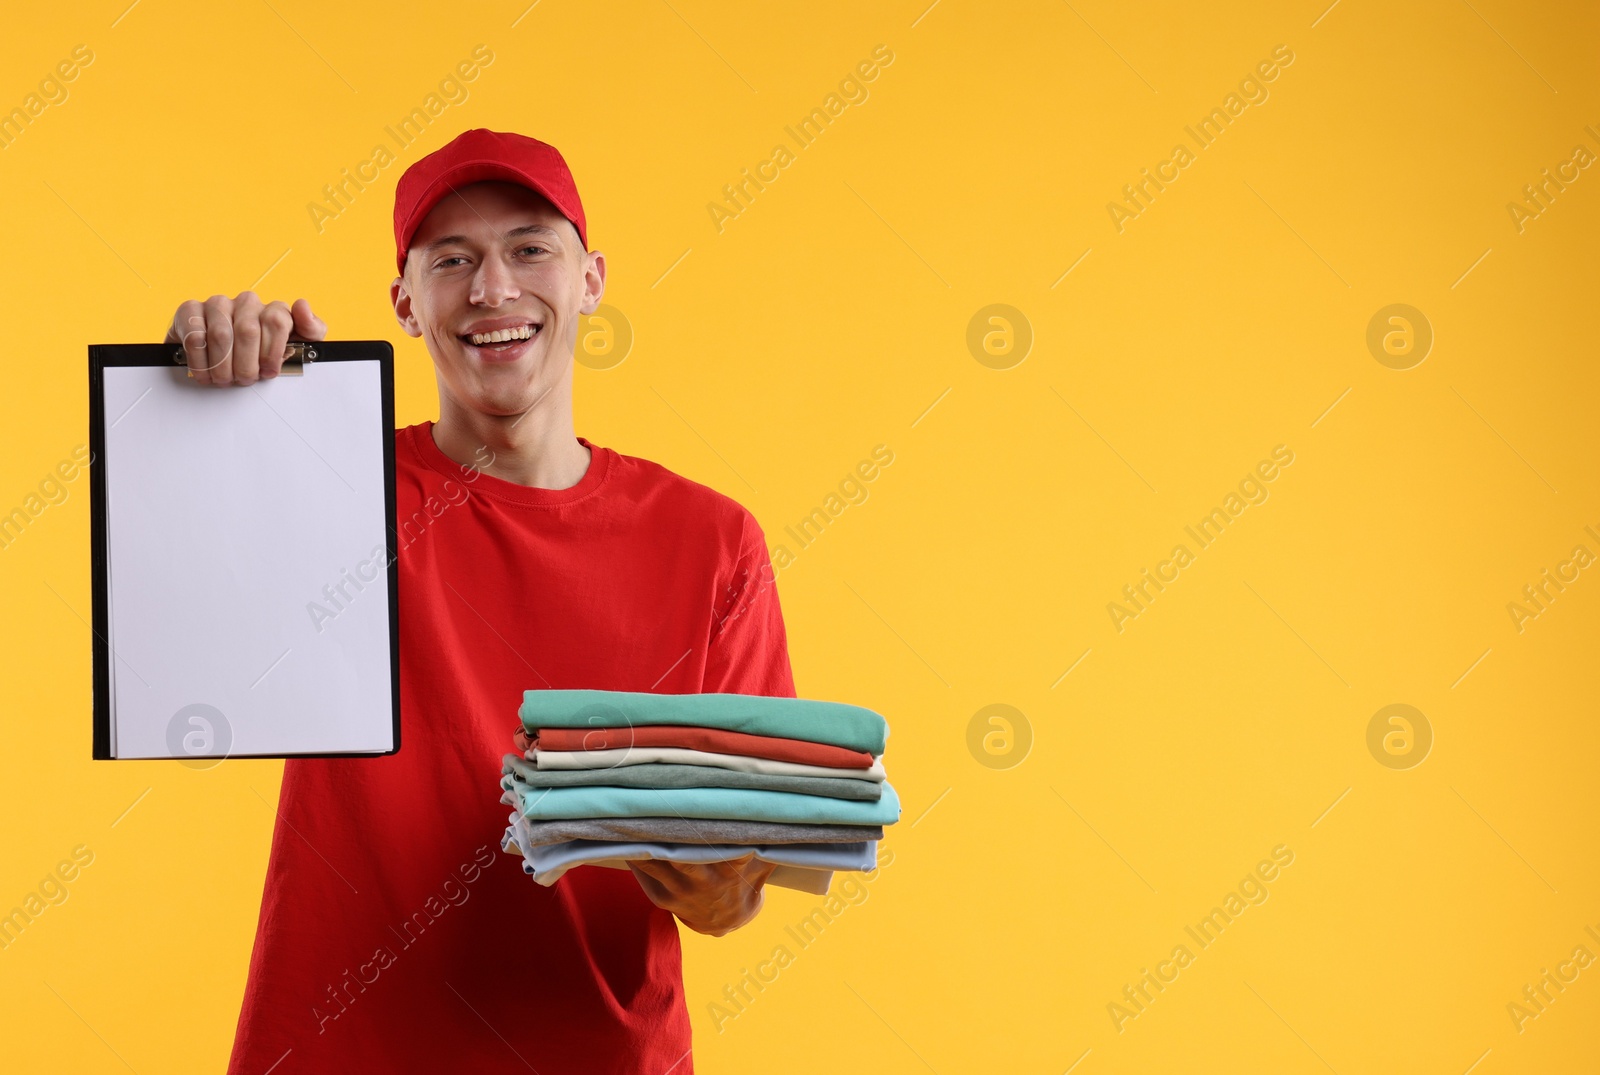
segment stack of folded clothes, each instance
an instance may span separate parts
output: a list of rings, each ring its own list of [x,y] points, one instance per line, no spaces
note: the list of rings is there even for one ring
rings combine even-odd
[[[825,894],[834,871],[872,870],[884,826],[900,819],[900,801],[885,777],[882,757],[889,728],[881,715],[859,706],[820,700],[718,693],[672,695],[596,690],[528,690],[519,713],[528,750],[503,756],[502,801],[514,808],[501,848],[524,857],[524,870],[547,887],[577,864],[624,868],[631,858],[703,863],[754,856],[777,866],[767,883]]]

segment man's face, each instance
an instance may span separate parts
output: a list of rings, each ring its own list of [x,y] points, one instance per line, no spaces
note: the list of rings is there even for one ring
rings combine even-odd
[[[574,226],[538,193],[510,182],[488,181],[470,184],[446,196],[430,212],[413,235],[404,273],[390,288],[397,318],[409,335],[423,337],[440,376],[440,389],[471,410],[494,415],[521,415],[569,377],[580,318],[596,310],[604,289],[604,256],[583,250]],[[509,329],[532,338],[497,343],[484,340],[482,333]]]

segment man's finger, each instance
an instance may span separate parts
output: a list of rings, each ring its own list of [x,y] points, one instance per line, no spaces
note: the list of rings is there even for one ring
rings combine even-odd
[[[747,882],[752,881],[759,885],[765,884],[779,864],[762,860],[755,860],[745,868],[744,876]]]
[[[289,335],[293,327],[292,315],[287,305],[279,300],[267,304],[261,315],[261,336],[259,365],[260,377],[265,380],[275,377],[280,372]]]
[[[759,890],[776,868],[777,864],[758,859],[753,853],[738,860],[726,861],[717,865],[723,868],[717,882],[723,885],[741,884],[746,887]]]
[[[645,873],[673,895],[678,895],[683,885],[683,878],[680,868],[681,864],[653,859],[628,860],[630,865]]]
[[[749,864],[756,861],[754,851],[738,858],[718,860],[705,863],[691,863],[681,864],[686,871],[694,871],[694,876],[724,882],[730,882],[741,876]]]
[[[206,371],[208,379],[196,372],[195,379],[201,383],[228,384],[232,378],[232,367],[231,358],[233,347],[232,302],[226,295],[217,294],[207,299],[204,305],[205,311]]]
[[[190,326],[189,318],[202,313],[201,304],[196,300],[186,300],[180,304],[172,320],[167,327],[164,342],[177,344],[183,342],[185,334]]]
[[[182,344],[187,365],[192,374],[199,383],[209,383],[207,368],[207,344],[205,328],[205,307],[197,300],[188,300],[180,304],[167,333],[167,342]]]
[[[243,385],[254,384],[259,376],[262,336],[261,318],[263,310],[262,302],[255,292],[246,290],[238,295],[233,304],[233,332],[234,348],[232,358],[232,374],[234,382]]]
[[[627,864],[643,890],[653,903],[662,907],[675,901],[673,895],[651,872],[643,868],[652,860],[629,860]]]

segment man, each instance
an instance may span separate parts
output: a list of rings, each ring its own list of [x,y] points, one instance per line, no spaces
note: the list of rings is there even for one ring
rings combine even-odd
[[[572,390],[576,333],[604,295],[605,257],[587,249],[585,216],[569,170],[556,149],[528,137],[473,129],[412,166],[398,182],[394,214],[398,276],[390,287],[395,316],[408,335],[423,338],[436,368],[441,417],[395,432],[403,748],[388,758],[287,759],[249,977],[229,1069],[232,1073],[518,1071],[688,1075],[693,1069],[676,918],[697,932],[721,936],[757,914],[772,866],[752,859],[706,865],[639,861],[626,870],[578,867],[549,889],[536,884],[498,846],[508,818],[497,783],[524,689],[566,688],[794,695],[785,632],[762,529],[738,502],[651,462],[596,445],[574,433]],[[182,342],[197,382],[236,388],[278,375],[288,339],[323,340],[327,328],[302,298],[291,307],[246,293],[179,305],[167,339]]]

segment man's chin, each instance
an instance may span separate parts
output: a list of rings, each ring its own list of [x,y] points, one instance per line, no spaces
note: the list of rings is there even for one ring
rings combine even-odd
[[[533,408],[538,397],[533,395],[513,399],[497,396],[472,398],[466,401],[471,409],[483,415],[498,417],[516,417],[526,413]]]
[[[481,378],[475,383],[464,402],[478,413],[500,417],[508,417],[522,415],[534,407],[547,394],[548,389],[527,378],[519,378],[515,384],[495,384],[496,378]]]
[[[542,363],[526,359],[502,364],[485,364],[458,358],[448,370],[439,370],[440,391],[448,389],[461,405],[477,413],[499,417],[520,416],[536,406],[561,381],[541,377]]]

